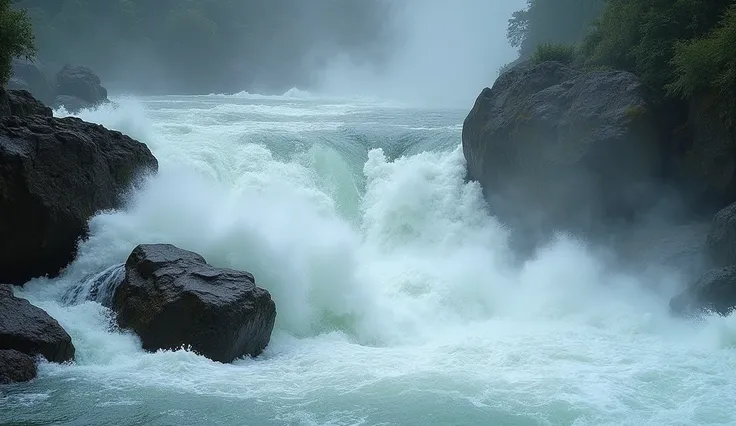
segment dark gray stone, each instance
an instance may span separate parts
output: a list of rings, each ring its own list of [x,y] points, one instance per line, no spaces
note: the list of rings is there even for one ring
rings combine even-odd
[[[77,240],[86,236],[88,220],[98,211],[121,207],[121,194],[130,187],[138,176],[147,171],[157,171],[158,164],[147,146],[118,132],[74,118],[54,118],[47,115],[40,115],[0,117],[0,282],[22,284],[32,278],[47,275],[54,276],[75,257]],[[37,105],[27,106],[25,111],[37,109]]]
[[[125,263],[125,279],[114,292],[113,307],[117,314],[117,321],[121,328],[134,330],[140,336],[144,350],[175,349],[188,345],[196,352],[216,361],[227,363],[245,355],[257,356],[268,345],[276,316],[275,304],[268,291],[256,286],[254,277],[248,272],[212,267],[198,254],[165,244],[137,245]]]
[[[66,95],[78,98],[93,105],[98,105],[107,100],[107,90],[101,84],[100,78],[89,68],[81,66],[77,66],[65,65],[59,72],[56,77],[56,96]]]
[[[59,324],[56,320],[51,317],[43,310],[31,304],[26,300],[12,296],[9,285],[0,285],[0,288],[4,287],[0,293],[0,349],[13,349],[32,356],[41,355],[51,362],[64,362],[73,360],[75,352],[71,337]]]
[[[651,184],[663,174],[660,144],[647,92],[637,77],[630,73],[617,71],[582,73],[559,62],[546,62],[538,65],[520,64],[503,73],[491,88],[484,88],[464,122],[462,140],[469,178],[480,182],[491,209],[506,223],[544,233],[553,230],[590,232],[601,224],[629,219],[649,203]]]
[[[6,384],[30,381],[36,377],[37,373],[37,366],[34,358],[26,354],[10,349],[12,350],[0,350],[0,384]]]
[[[53,111],[48,107],[33,97],[31,93],[25,90],[10,90],[7,92],[10,108],[10,115],[22,117],[32,115],[39,115],[47,117],[53,117]]]

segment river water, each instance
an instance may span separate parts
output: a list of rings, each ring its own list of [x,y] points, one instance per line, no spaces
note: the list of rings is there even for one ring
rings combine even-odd
[[[0,424],[114,425],[736,425],[736,317],[706,317],[697,322],[671,318],[666,307],[679,275],[663,267],[645,276],[620,271],[578,241],[561,239],[525,262],[515,262],[507,244],[508,232],[487,213],[479,186],[465,182],[465,164],[460,146],[461,124],[469,108],[428,108],[370,99],[327,98],[293,90],[277,97],[250,95],[118,99],[119,107],[81,113],[82,118],[122,131],[148,144],[160,162],[160,173],[128,196],[125,208],[93,217],[90,238],[81,244],[78,258],[58,280],[36,279],[15,292],[47,310],[72,334],[78,357],[73,365],[42,364],[37,381],[0,388]],[[201,254],[212,264],[251,271],[276,300],[278,316],[271,343],[263,355],[224,366],[186,351],[145,353],[134,335],[113,330],[108,310],[97,302],[67,297],[74,292],[83,294],[91,276],[123,262],[136,244],[157,242],[174,244]]]

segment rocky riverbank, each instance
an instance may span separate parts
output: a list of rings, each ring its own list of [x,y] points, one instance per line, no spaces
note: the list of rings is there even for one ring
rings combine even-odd
[[[36,363],[40,358],[50,362],[73,362],[75,351],[71,336],[43,310],[14,295],[12,284],[19,286],[36,277],[59,275],[75,257],[78,242],[87,236],[87,222],[99,211],[122,208],[123,193],[139,184],[146,175],[158,172],[158,162],[146,145],[119,132],[75,118],[54,118],[51,110],[25,90],[6,90],[0,87],[0,362],[0,383],[31,380],[36,374]],[[119,325],[138,334],[145,350],[172,349],[186,346],[217,361],[230,362],[245,355],[257,355],[268,345],[276,314],[275,305],[267,291],[256,286],[254,277],[246,272],[214,268],[197,254],[166,245],[144,245],[135,249],[129,258],[123,280],[115,292],[114,307]]]
[[[504,72],[491,88],[484,88],[464,123],[462,142],[470,179],[481,183],[489,206],[498,217],[513,228],[522,248],[532,250],[560,232],[569,232],[595,243],[610,244],[611,237],[660,216],[678,225],[694,217],[713,217],[710,230],[686,261],[699,266],[693,269],[703,276],[670,304],[675,313],[690,313],[706,309],[727,313],[736,306],[736,206],[735,138],[733,130],[714,112],[706,94],[691,101],[685,125],[672,118],[672,109],[664,100],[655,98],[636,75],[622,71],[588,71],[553,61],[538,63],[528,61],[517,64]]]

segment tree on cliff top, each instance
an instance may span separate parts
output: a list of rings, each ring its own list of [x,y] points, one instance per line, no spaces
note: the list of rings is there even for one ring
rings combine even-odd
[[[606,4],[604,0],[527,0],[527,7],[514,13],[508,23],[507,37],[511,45],[519,49],[520,56],[524,59],[530,58],[538,46],[551,43],[567,45],[582,41],[589,31],[591,23],[603,12]]]
[[[35,40],[32,27],[29,19],[24,11],[12,9],[11,0],[0,0],[0,84],[4,84],[9,80],[12,70],[11,63],[13,58],[18,57],[23,57],[30,58],[35,55]]]

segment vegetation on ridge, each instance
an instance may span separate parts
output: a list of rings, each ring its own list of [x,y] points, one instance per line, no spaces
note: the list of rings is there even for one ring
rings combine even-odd
[[[35,40],[32,27],[29,19],[25,11],[12,9],[11,0],[0,0],[0,86],[8,82],[12,72],[11,63],[13,58],[18,57],[31,57],[36,54],[35,45]]]
[[[610,68],[630,71],[639,76],[645,84],[661,97],[688,99],[701,93],[714,93],[727,104],[728,114],[736,117],[736,57],[732,48],[736,45],[736,0],[528,0],[527,9],[515,13],[509,21],[508,36],[509,42],[520,49],[520,58],[537,60],[563,53],[563,44],[576,43],[575,60],[577,65],[589,68]],[[567,52],[562,57],[568,59]]]

